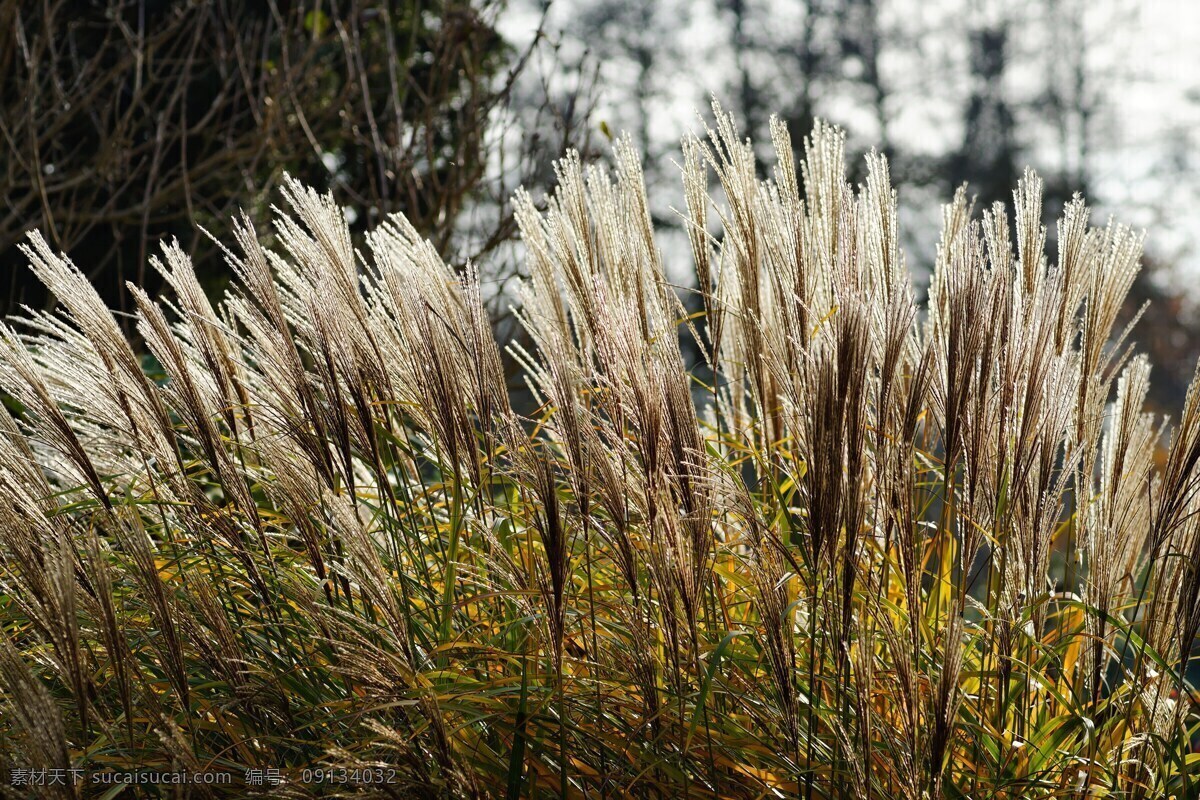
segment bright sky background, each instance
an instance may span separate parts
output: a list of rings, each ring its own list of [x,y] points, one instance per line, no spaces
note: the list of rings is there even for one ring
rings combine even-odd
[[[1097,186],[1118,215],[1126,208],[1137,217],[1129,222],[1148,227],[1148,249],[1180,260],[1179,282],[1193,288],[1200,277],[1200,3],[1187,0],[1143,0],[1135,23],[1117,33],[1117,41],[1129,63],[1131,80],[1121,83],[1112,100],[1120,119],[1112,150],[1105,154],[1097,170]]]
[[[886,51],[881,70],[901,102],[891,109],[896,143],[910,150],[940,152],[947,144],[961,141],[961,107],[945,99],[966,90],[956,80],[964,74],[966,33],[974,14],[1004,14],[1017,22],[1012,27],[1013,49],[1053,57],[1010,62],[1005,77],[1016,96],[1026,87],[1045,86],[1046,76],[1035,72],[1055,63],[1053,54],[1081,36],[1087,41],[1089,69],[1102,100],[1089,167],[1097,224],[1111,214],[1121,221],[1148,229],[1147,248],[1152,257],[1176,266],[1165,278],[1176,285],[1193,288],[1194,301],[1200,304],[1200,0],[1056,0],[1059,8],[1085,10],[1083,31],[1063,31],[1047,23],[1043,14],[1050,0],[1028,3],[999,0],[882,0],[884,29],[911,38],[917,48],[899,47]],[[708,1],[657,0],[654,21],[670,33],[662,43],[662,54],[676,66],[657,86],[651,128],[665,155],[674,156],[679,135],[696,125],[694,111],[733,68],[728,55],[729,24]],[[597,115],[615,129],[622,126],[621,90],[629,86],[629,74],[606,62],[601,68],[603,92]],[[910,224],[930,246],[943,198],[931,196],[902,197]],[[835,98],[835,116],[849,128],[851,143],[870,144],[874,125],[858,98]],[[501,18],[501,30],[514,42],[526,41],[537,21],[536,2],[513,3]],[[555,0],[550,25],[569,28],[577,14],[595,8],[595,0]],[[757,0],[773,6],[772,25],[785,33],[803,24],[793,4],[780,0]],[[1032,166],[1060,163],[1052,142],[1027,154]],[[663,206],[679,204],[677,184],[660,187],[669,197],[653,199]],[[645,35],[632,29],[628,36]]]

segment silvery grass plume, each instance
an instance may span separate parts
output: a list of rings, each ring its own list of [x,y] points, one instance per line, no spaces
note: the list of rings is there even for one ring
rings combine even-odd
[[[132,286],[143,353],[132,346],[79,269],[33,234],[24,252],[61,304],[0,326],[0,586],[0,758],[5,769],[232,772],[231,786],[190,785],[188,796],[247,796],[246,770],[281,770],[271,796],[504,797],[733,797],[876,798],[1197,797],[1190,738],[1197,721],[1188,671],[1200,617],[1200,390],[1194,385],[1176,428],[1143,410],[1151,368],[1114,325],[1138,268],[1142,237],[1117,224],[1094,228],[1081,198],[1067,204],[1049,256],[1039,179],[1030,171],[1015,189],[1012,214],[1001,204],[976,214],[964,190],[946,207],[927,302],[922,304],[899,245],[896,198],[884,156],[868,154],[863,185],[848,185],[842,131],[819,122],[796,156],[785,125],[771,124],[777,163],[766,169],[718,105],[710,128],[683,141],[683,212],[695,281],[682,291],[668,279],[635,150],[622,138],[607,167],[566,156],[544,206],[522,190],[514,201],[529,263],[517,313],[529,337],[510,348],[536,406],[518,411],[481,296],[478,269],[453,270],[402,216],[388,219],[357,248],[334,200],[288,180],[269,248],[243,217],[225,254],[237,280],[215,305],[201,289],[186,253],[169,243],[152,262],[172,291],[158,300]],[[6,796],[89,796],[93,787],[4,786]],[[359,776],[333,786],[314,775]]]

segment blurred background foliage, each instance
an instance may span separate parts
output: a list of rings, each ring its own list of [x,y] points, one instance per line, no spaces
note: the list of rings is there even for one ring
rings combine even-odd
[[[518,97],[517,80],[531,77],[531,59],[545,43],[538,35],[519,51],[499,35],[495,23],[502,5],[491,0],[439,0],[405,3],[347,0],[239,2],[232,0],[53,0],[33,3],[2,1],[0,5],[0,266],[4,275],[3,312],[12,313],[21,302],[42,307],[49,300],[31,278],[15,245],[35,227],[82,266],[110,306],[128,311],[128,279],[156,291],[161,282],[147,268],[147,257],[162,239],[177,238],[191,254],[208,289],[218,290],[227,275],[220,252],[197,227],[220,237],[239,208],[261,220],[285,171],[313,186],[333,188],[361,233],[385,214],[401,210],[454,262],[485,258],[513,238],[515,227],[503,204],[511,190],[572,143],[586,145],[585,110],[574,98]],[[524,136],[509,135],[518,117]]]
[[[146,258],[160,239],[179,238],[209,291],[218,291],[228,276],[219,251],[196,226],[222,238],[238,208],[262,220],[284,172],[336,193],[360,235],[386,213],[405,212],[452,264],[480,260],[498,326],[514,331],[506,311],[519,268],[508,196],[522,182],[542,190],[554,181],[549,164],[570,146],[595,159],[605,138],[627,129],[643,152],[666,255],[687,254],[686,238],[672,209],[681,203],[674,148],[680,125],[663,123],[665,110],[706,106],[709,91],[720,96],[760,143],[772,112],[784,117],[798,146],[818,115],[849,128],[852,148],[877,144],[889,158],[902,203],[922,210],[917,227],[904,232],[913,269],[927,269],[939,220],[936,207],[966,182],[979,210],[1007,202],[1024,165],[1032,164],[1046,180],[1048,224],[1074,192],[1135,225],[1099,179],[1104,146],[1123,116],[1113,89],[1128,77],[1104,57],[1135,5],[1123,0],[1021,0],[1009,3],[885,0],[484,0],[237,2],[230,0],[0,0],[0,313],[52,302],[31,278],[14,244],[35,227],[82,266],[111,307],[129,311],[125,280],[159,289]],[[1200,350],[1200,323],[1177,274],[1177,255],[1156,248],[1152,229],[1146,268],[1132,292],[1126,320],[1151,299],[1133,334],[1155,363],[1151,403],[1161,410],[1177,409]],[[1191,153],[1186,130],[1170,152]],[[930,109],[924,129],[912,119]]]

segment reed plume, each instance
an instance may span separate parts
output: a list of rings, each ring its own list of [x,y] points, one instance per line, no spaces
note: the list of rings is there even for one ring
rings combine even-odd
[[[203,293],[185,251],[169,243],[152,262],[172,291],[161,299],[131,286],[144,353],[135,350],[80,270],[33,233],[25,255],[61,306],[0,325],[0,625],[0,759],[6,769],[231,770],[236,784],[203,792],[244,797],[243,771],[280,769],[280,797],[322,796],[332,790],[393,797],[633,796],[887,798],[1196,797],[1190,737],[1197,720],[1188,670],[1200,619],[1200,388],[1194,383],[1176,427],[1144,410],[1151,366],[1115,324],[1139,265],[1142,237],[1117,223],[1094,229],[1081,198],[1066,205],[1049,255],[1039,178],[1028,171],[1005,206],[975,212],[965,189],[948,203],[925,302],[900,250],[897,199],[883,155],[869,153],[862,185],[847,182],[843,132],[819,122],[796,155],[785,125],[771,123],[776,163],[767,171],[730,116],[714,104],[711,125],[682,143],[684,250],[665,252],[655,230],[637,152],[622,138],[607,165],[567,155],[543,205],[523,190],[514,199],[528,266],[516,313],[528,336],[508,349],[533,402],[517,401],[480,295],[482,265],[454,270],[403,216],[387,219],[358,247],[334,198],[287,180],[269,243],[241,218],[225,253],[236,282],[217,303]],[[352,788],[313,781],[316,772],[368,776]],[[679,286],[677,265],[691,257],[691,277]]]

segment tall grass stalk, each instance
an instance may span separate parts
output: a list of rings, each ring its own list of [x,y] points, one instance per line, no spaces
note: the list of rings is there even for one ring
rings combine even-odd
[[[186,253],[171,244],[153,262],[173,291],[161,300],[133,288],[146,359],[137,354],[80,270],[33,234],[24,252],[61,304],[0,326],[0,541],[0,767],[103,770],[282,770],[281,797],[339,792],[398,797],[733,797],[878,798],[1195,797],[1195,707],[1187,670],[1200,620],[1200,384],[1194,384],[1175,428],[1144,410],[1151,366],[1114,326],[1139,264],[1142,238],[1115,222],[1095,229],[1080,198],[1064,208],[1054,257],[1047,256],[1039,179],[1027,172],[1012,203],[976,215],[962,190],[947,207],[926,303],[920,303],[899,243],[896,201],[884,157],[870,153],[863,185],[847,184],[843,133],[818,123],[796,163],[785,125],[771,126],[777,158],[770,179],[730,117],[714,105],[715,129],[683,140],[684,210],[696,303],[669,281],[634,149],[620,139],[607,168],[566,157],[544,208],[522,190],[514,202],[529,262],[518,309],[528,345],[511,347],[537,408],[517,411],[473,268],[454,271],[402,216],[386,220],[357,251],[334,200],[289,181],[270,248],[241,219],[226,257],[238,280],[216,305],[202,293]],[[383,786],[305,784],[303,769],[382,770]],[[244,796],[241,786],[195,794]]]

